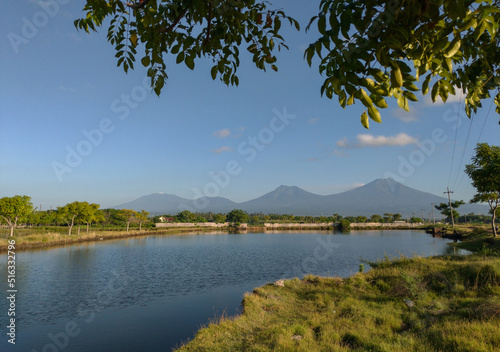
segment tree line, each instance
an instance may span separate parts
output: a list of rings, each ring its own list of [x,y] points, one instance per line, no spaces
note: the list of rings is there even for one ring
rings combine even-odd
[[[129,209],[100,209],[100,204],[76,201],[53,209],[43,211],[34,207],[31,201],[31,197],[24,195],[18,195],[11,197],[4,197],[0,199],[0,224],[6,224],[10,229],[10,236],[13,236],[15,228],[21,225],[36,226],[67,226],[68,230],[68,235],[71,235],[74,227],[77,226],[77,234],[80,234],[80,226],[85,225],[88,234],[91,225],[112,226],[125,226],[128,232],[131,223],[137,224],[141,231],[143,223],[150,222],[148,217],[149,213],[145,210],[137,211]]]

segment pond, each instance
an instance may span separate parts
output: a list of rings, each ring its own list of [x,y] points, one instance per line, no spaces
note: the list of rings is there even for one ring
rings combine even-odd
[[[231,316],[240,312],[243,295],[257,287],[282,278],[302,277],[307,274],[348,277],[358,271],[360,259],[374,261],[385,256],[437,255],[449,252],[448,240],[433,237],[421,231],[352,231],[349,235],[327,232],[316,232],[225,234],[206,234],[155,236],[90,243],[40,250],[18,252],[16,258],[16,346],[7,342],[6,328],[9,323],[9,301],[5,298],[0,301],[0,351],[52,352],[57,351],[168,351],[193,337],[200,327],[222,315]],[[7,255],[2,253],[0,265],[0,293],[7,298]]]

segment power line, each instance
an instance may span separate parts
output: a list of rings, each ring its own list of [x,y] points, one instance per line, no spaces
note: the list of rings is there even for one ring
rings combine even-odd
[[[460,175],[462,173],[463,176],[465,174],[463,170],[461,170],[461,168],[463,164],[464,159],[466,150],[467,148],[468,142],[470,135],[473,122],[473,118],[474,116],[473,115],[470,119],[470,123],[466,139],[465,145],[463,150],[461,159],[459,164],[458,165],[459,167],[455,179],[453,188],[456,190],[459,187],[456,187],[457,182]]]
[[[483,131],[490,114],[493,104],[494,101],[492,100],[489,108],[479,135],[477,140],[476,145],[478,144]],[[464,172],[461,177],[459,182],[457,186],[453,188],[457,189],[459,188],[464,178],[465,174],[465,172]]]
[[[450,186],[450,182],[453,168],[455,153],[456,147],[456,143],[458,131],[459,124],[460,118],[460,101],[459,104],[457,111],[457,123],[455,128],[455,132],[453,148],[452,157],[450,168],[449,176],[447,184],[448,184],[448,188]]]
[[[478,138],[476,145],[478,142],[479,144],[479,140],[482,134],[488,118],[491,111],[491,109],[493,105],[494,100],[492,100],[488,111],[484,122],[479,135]]]

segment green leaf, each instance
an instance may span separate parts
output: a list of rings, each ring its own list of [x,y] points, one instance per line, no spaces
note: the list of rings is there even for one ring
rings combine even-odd
[[[347,101],[347,105],[350,106],[348,105],[353,105],[355,100],[354,99],[354,95],[350,95],[350,96]]]
[[[176,62],[178,64],[179,64],[184,61],[185,55],[183,51],[182,51],[177,55]]]
[[[404,95],[407,99],[415,102],[419,100],[417,98],[413,93],[409,91],[406,91],[403,93]]]
[[[456,37],[450,44],[444,52],[444,56],[447,58],[451,58],[452,57],[457,53],[460,48],[461,44],[461,39],[460,37]]]
[[[376,107],[374,106],[373,106],[368,109],[368,111],[369,117],[373,120],[378,123],[381,123],[381,117],[380,113]]]
[[[325,16],[321,16],[318,21],[318,29],[320,33],[321,34],[325,34],[326,28],[326,18]]]
[[[156,81],[155,83],[154,90],[158,97],[160,95],[162,87],[164,86],[164,80],[163,76],[159,76]]]
[[[403,78],[402,73],[399,67],[400,66],[398,66],[394,64],[391,71],[391,85],[396,88],[402,87],[404,82],[403,83]]]
[[[361,94],[361,95],[360,99],[364,105],[369,108],[370,107],[372,107],[373,103],[371,99],[368,95],[364,89],[360,88],[359,91]]]
[[[213,66],[211,70],[211,76],[213,80],[215,80],[217,76],[218,71],[218,67],[217,66]]]
[[[419,91],[419,89],[414,83],[405,81],[403,85],[404,87],[405,88],[412,91]]]
[[[372,74],[376,81],[380,83],[384,83],[387,79],[387,77],[384,73],[383,71],[379,70],[375,70]]]
[[[372,97],[372,100],[375,105],[380,108],[388,108],[388,106],[386,100],[382,97],[378,96],[374,97],[376,96]]]
[[[361,116],[361,122],[363,126],[367,129],[369,129],[369,118],[366,112],[367,111],[364,111]]]
[[[431,97],[433,102],[436,102],[437,96],[439,92],[440,86],[440,81],[437,81],[433,86],[431,93]]]
[[[145,56],[141,59],[141,63],[142,63],[144,67],[148,67],[150,64],[150,60],[149,56]]]
[[[193,56],[187,56],[185,59],[185,63],[188,68],[192,70],[194,70],[195,67],[194,58]]]
[[[432,79],[432,75],[430,74],[428,74],[425,79],[422,85],[422,94],[425,95],[428,93],[430,80]]]

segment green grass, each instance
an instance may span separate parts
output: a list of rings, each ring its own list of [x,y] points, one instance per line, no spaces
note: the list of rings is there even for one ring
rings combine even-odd
[[[224,317],[200,330],[192,341],[181,347],[178,351],[472,351],[500,351],[500,257],[483,255],[479,256],[449,256],[429,258],[403,258],[372,263],[373,269],[366,273],[359,273],[347,279],[308,276],[301,280],[297,279],[285,281],[285,288],[268,284],[245,295],[243,315],[230,318]]]

